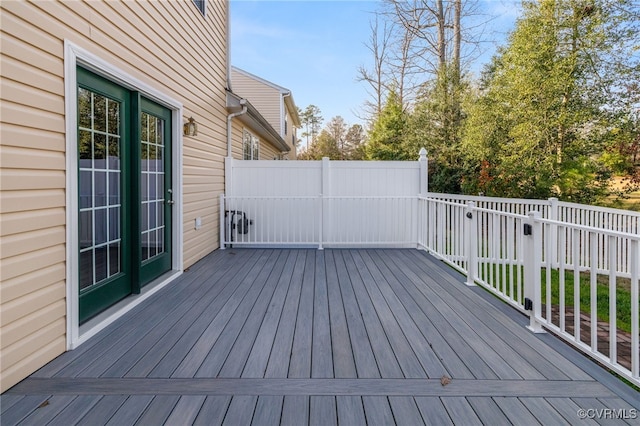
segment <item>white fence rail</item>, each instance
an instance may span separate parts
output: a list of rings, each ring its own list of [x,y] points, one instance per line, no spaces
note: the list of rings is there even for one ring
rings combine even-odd
[[[227,184],[228,194],[220,196],[220,246],[265,246],[344,247],[415,247],[424,248],[467,276],[467,285],[480,284],[530,317],[530,327],[534,332],[551,331],[639,386],[640,355],[639,336],[640,213],[560,202],[556,200],[525,200],[428,193],[426,189],[426,158],[424,154],[419,162],[239,162],[228,159]]]
[[[426,217],[426,225],[419,237],[419,245],[467,275],[467,284],[478,283],[518,309],[530,315],[530,329],[540,333],[543,326],[636,384],[640,384],[639,372],[640,354],[639,338],[640,330],[639,307],[640,235],[543,218],[538,210],[526,215],[477,207],[472,200],[466,204],[447,198],[421,197],[420,210]]]

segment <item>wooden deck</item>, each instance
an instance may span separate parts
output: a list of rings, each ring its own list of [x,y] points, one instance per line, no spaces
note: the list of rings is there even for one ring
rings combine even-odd
[[[233,250],[216,251],[185,272],[180,278],[76,350],[64,354],[1,396],[1,425],[142,424],[321,425],[454,424],[639,424],[640,398],[637,392],[549,334],[535,335],[524,329],[528,319],[478,288],[465,287],[463,278],[425,253],[414,250]],[[595,420],[581,419],[581,408],[587,412]]]

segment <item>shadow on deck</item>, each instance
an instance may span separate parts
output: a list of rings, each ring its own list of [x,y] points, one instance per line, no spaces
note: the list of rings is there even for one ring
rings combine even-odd
[[[571,424],[594,421],[639,424],[640,398],[635,391],[551,335],[533,335],[524,328],[528,319],[480,289],[464,286],[464,278],[425,253],[414,250],[231,250],[217,250],[184,273],[181,277],[76,350],[65,353],[2,396],[2,424],[165,424],[412,424]]]

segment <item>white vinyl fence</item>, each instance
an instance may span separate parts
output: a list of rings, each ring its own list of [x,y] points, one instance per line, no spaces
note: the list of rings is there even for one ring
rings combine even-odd
[[[220,196],[220,245],[252,247],[410,247],[424,249],[466,275],[468,285],[481,285],[530,317],[530,329],[535,332],[551,331],[639,386],[640,355],[639,283],[640,257],[640,213],[561,202],[555,199],[543,200],[508,199],[427,193],[427,160],[425,151],[418,162],[362,162],[296,161],[287,162],[226,160],[226,193]]]

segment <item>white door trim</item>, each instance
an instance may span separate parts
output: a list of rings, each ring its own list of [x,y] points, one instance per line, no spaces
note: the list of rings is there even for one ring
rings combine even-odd
[[[94,54],[66,39],[64,43],[65,89],[66,164],[66,310],[67,350],[74,349],[138,304],[149,297],[180,274],[183,268],[183,242],[182,143],[182,124],[183,108],[182,103],[116,67]],[[78,210],[77,103],[77,77],[76,68],[78,64],[130,90],[139,91],[141,95],[166,107],[172,111],[172,146],[173,164],[172,171],[173,193],[175,201],[172,228],[172,242],[173,252],[171,273],[160,278],[159,282],[146,286],[142,293],[129,298],[80,328],[79,323],[79,279],[78,266],[79,262],[78,229]]]

